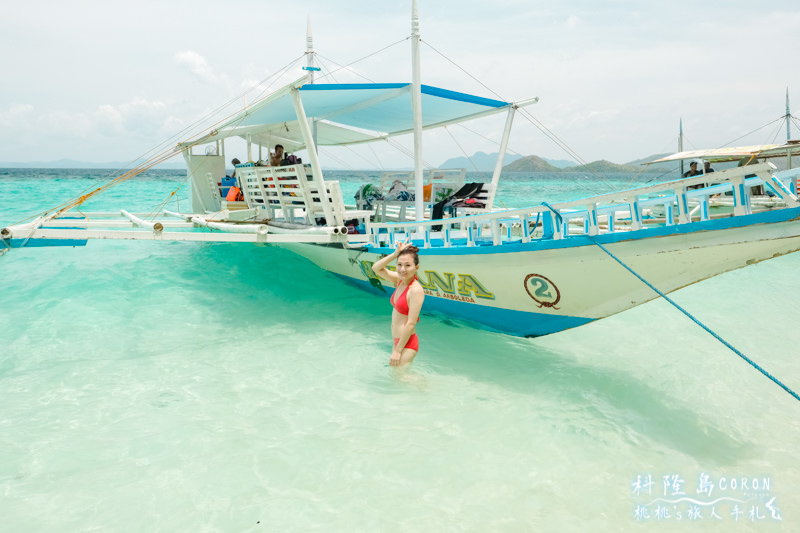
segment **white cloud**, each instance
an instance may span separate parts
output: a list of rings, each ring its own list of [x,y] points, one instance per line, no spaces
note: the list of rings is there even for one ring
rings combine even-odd
[[[173,135],[180,129],[182,121],[171,114],[170,106],[165,102],[138,97],[120,104],[101,104],[94,111],[80,112],[57,110],[46,112],[37,110],[30,104],[17,104],[4,111],[0,109],[0,160],[17,160],[23,155],[19,150],[20,139],[24,140],[30,148],[23,158],[41,158],[40,154],[42,145],[54,160],[63,157],[91,160],[123,159],[132,153],[150,148],[165,137]]]
[[[29,104],[13,104],[9,110],[9,114],[16,115],[26,113],[33,110],[33,106]]]
[[[573,29],[579,26],[581,22],[581,18],[575,15],[570,15],[567,19],[565,25],[568,29]]]
[[[681,0],[671,4],[608,0],[573,0],[556,4],[542,0],[498,0],[490,5],[476,0],[420,2],[423,83],[512,101],[538,95],[542,101],[528,110],[587,160],[605,158],[619,163],[659,151],[683,117],[685,133],[699,146],[718,146],[782,114],[783,96],[788,85],[794,103],[800,83],[796,71],[786,67],[785,51],[800,47],[800,9],[795,0],[776,0],[767,8],[742,0],[727,2],[725,7]],[[117,23],[120,12],[97,0],[88,0],[83,12],[58,7],[56,15],[32,27],[12,26],[0,33],[0,45],[16,52],[0,56],[0,71],[16,73],[0,85],[0,161],[65,157],[92,160],[122,159],[150,147],[230,101],[225,117],[252,100],[268,86],[273,89],[301,76],[307,13],[312,15],[314,44],[327,71],[346,64],[350,68],[320,79],[326,82],[362,82],[356,71],[377,82],[402,82],[410,79],[408,35],[410,9],[406,3],[388,3],[379,10],[364,0],[331,3],[320,0],[299,0],[268,33],[254,33],[252,46],[245,50],[232,35],[209,42],[208,27],[226,31],[221,20],[268,16],[268,7],[226,3],[187,11],[178,4],[143,1],[125,12],[126,26],[148,33],[145,41]],[[516,119],[511,143],[517,151],[550,157],[564,155],[526,121]],[[424,156],[435,164],[461,152],[452,142],[442,150],[426,145]],[[38,3],[15,3],[9,20],[33,20]],[[756,28],[768,29],[769,39],[742,39]],[[464,144],[465,151],[487,150],[486,146]],[[52,61],[53,50],[70,61]],[[299,57],[299,62],[286,73],[283,68]],[[185,43],[177,54],[173,42]],[[151,17],[156,5],[161,17]],[[473,82],[463,71],[481,79]],[[24,36],[26,47],[16,46]]]
[[[184,68],[202,80],[213,83],[217,83],[219,78],[208,64],[205,58],[199,54],[193,51],[180,51],[175,54],[174,61],[176,64]]]
[[[30,115],[34,108],[29,104],[14,104],[7,111],[0,110],[0,124],[5,128],[16,127],[20,120],[26,120],[26,115]]]

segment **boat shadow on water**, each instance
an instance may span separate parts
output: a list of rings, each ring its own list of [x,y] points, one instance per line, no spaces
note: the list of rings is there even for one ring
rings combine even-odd
[[[732,428],[721,425],[717,418],[694,409],[679,397],[628,371],[590,366],[576,358],[570,349],[559,350],[536,345],[534,340],[524,340],[488,332],[477,333],[472,329],[465,329],[470,335],[461,336],[457,346],[435,346],[436,354],[424,354],[436,374],[457,375],[472,381],[500,387],[512,393],[532,396],[532,407],[551,410],[547,418],[557,430],[582,434],[599,442],[604,442],[604,435],[615,434],[635,448],[667,448],[693,458],[708,467],[729,466],[754,456],[756,445]],[[451,342],[455,336],[449,331],[446,335]],[[573,413],[578,413],[579,421],[573,421]],[[492,401],[489,397],[478,400]]]

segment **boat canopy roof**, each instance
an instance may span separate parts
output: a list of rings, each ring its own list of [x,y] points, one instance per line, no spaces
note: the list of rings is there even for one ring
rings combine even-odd
[[[314,121],[317,146],[348,145],[374,141],[413,132],[413,114],[411,102],[412,83],[323,84],[303,84],[304,78],[277,91],[243,110],[223,125],[201,138],[179,144],[178,150],[193,145],[202,144],[233,136],[238,136],[264,146],[280,143],[290,152],[305,148],[305,142],[300,129],[292,92],[298,91],[306,117]],[[464,121],[503,111],[511,106],[517,107],[537,102],[538,97],[518,104],[422,85],[422,126],[426,129]]]
[[[744,158],[784,157],[791,153],[791,155],[800,155],[800,141],[791,141],[785,144],[776,144],[758,145],[739,147],[730,147],[714,149],[687,151],[681,152],[650,162],[655,163],[694,159],[702,159],[711,162],[715,162],[738,161]]]

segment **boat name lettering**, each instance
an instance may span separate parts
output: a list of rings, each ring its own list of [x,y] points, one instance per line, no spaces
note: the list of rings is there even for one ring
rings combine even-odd
[[[435,292],[425,289],[424,290],[424,294],[436,297],[441,297],[447,299],[472,303],[475,303],[475,300],[471,297],[467,296],[453,295],[452,294]]]
[[[417,274],[418,281],[428,295],[461,301],[475,302],[474,298],[489,299],[495,299],[495,295],[490,291],[472,274],[467,274],[446,272],[442,273],[430,270],[425,270]],[[380,279],[372,269],[373,261],[360,261],[361,272],[369,279]],[[392,267],[387,267],[393,271]]]
[[[463,297],[470,298],[474,295],[475,298],[489,299],[495,299],[494,294],[488,290],[480,283],[476,277],[470,274],[457,274],[458,278],[454,284],[456,274],[444,271],[443,276],[434,271],[427,270],[418,274],[418,281],[432,296],[436,296],[463,301],[469,301],[463,298],[452,298],[457,295]]]

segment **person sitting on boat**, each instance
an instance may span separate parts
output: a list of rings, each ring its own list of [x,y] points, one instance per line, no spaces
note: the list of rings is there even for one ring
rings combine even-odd
[[[684,178],[697,176],[702,175],[702,171],[701,173],[697,168],[697,164],[698,165],[697,161],[691,161],[690,166],[690,170],[685,172],[683,175]]]
[[[710,163],[709,161],[705,161],[704,164],[704,173],[707,174],[714,172],[716,171],[712,168],[711,169]]]
[[[237,159],[239,158],[233,158],[231,162],[234,168],[233,172],[230,175],[231,178],[235,178],[236,176],[236,165],[238,165],[240,164],[240,160]]]
[[[393,307],[391,326],[393,345],[390,361],[390,366],[400,366],[411,362],[419,351],[419,342],[415,329],[425,296],[423,289],[416,277],[419,266],[418,248],[407,243],[398,242],[396,251],[373,264],[372,269],[378,276],[391,282],[395,285],[396,289],[390,300]],[[396,259],[396,271],[387,270],[387,265]]]
[[[280,144],[276,144],[273,152],[270,156],[270,166],[280,166],[283,158],[284,151],[284,147]]]
[[[699,171],[697,167],[698,165],[697,161],[691,161],[690,166],[690,170],[684,173],[683,176],[685,178],[703,175],[703,172]],[[686,188],[689,189],[696,189],[703,188],[705,184],[694,184]]]

